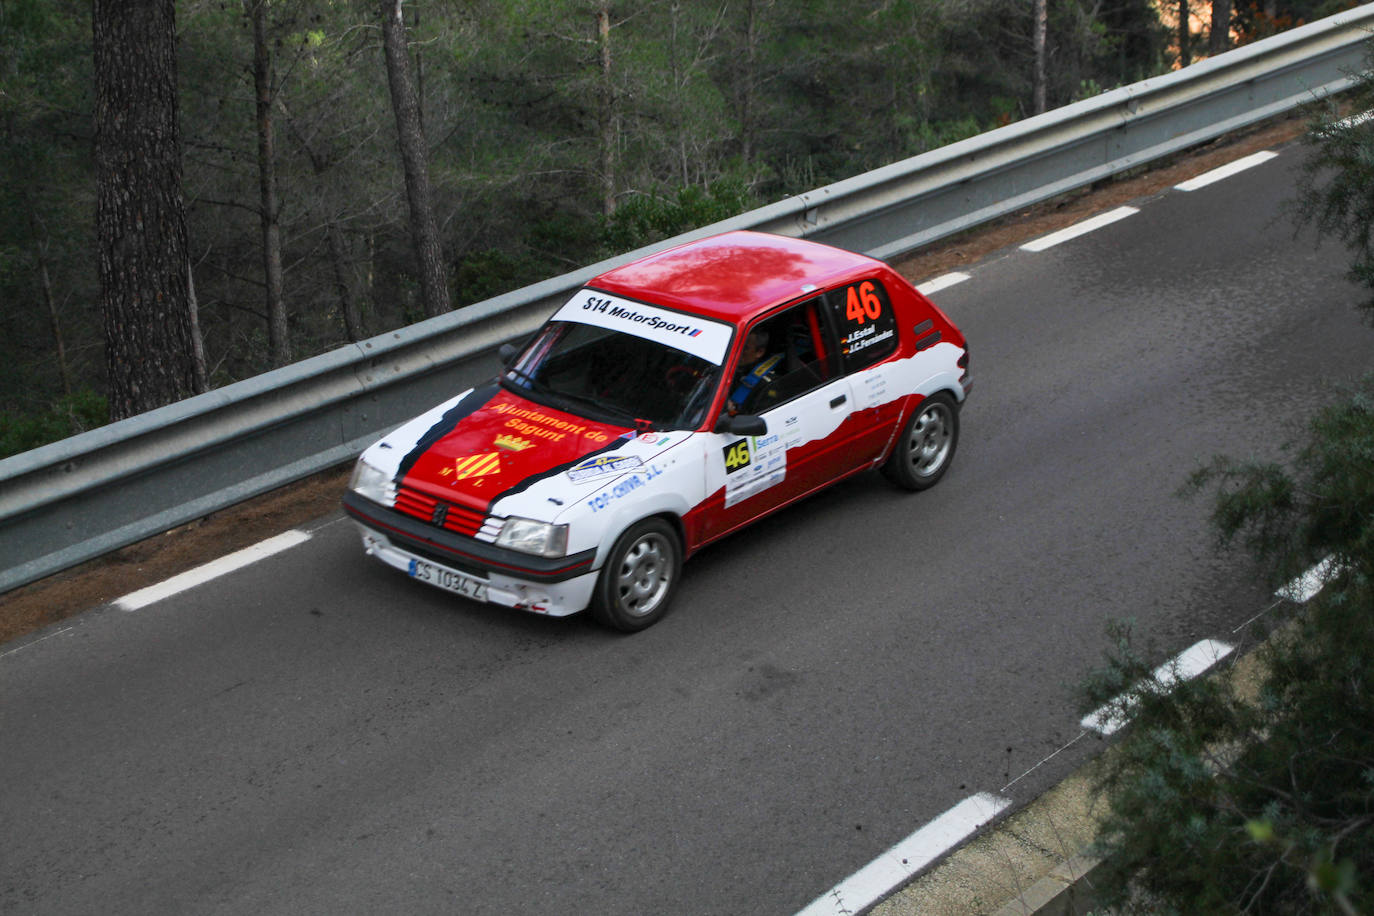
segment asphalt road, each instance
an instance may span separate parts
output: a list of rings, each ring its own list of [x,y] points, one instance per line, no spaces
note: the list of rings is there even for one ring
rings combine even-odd
[[[1295,150],[1208,188],[1135,201],[1140,213],[1044,252],[1000,251],[934,298],[969,334],[975,383],[954,468],[934,491],[907,496],[871,473],[844,483],[693,558],[672,616],[642,635],[620,637],[579,618],[555,621],[462,602],[363,559],[353,529],[337,515],[313,522],[308,543],[133,613],[108,605],[0,649],[0,912],[792,914],[919,826],[979,791],[1026,803],[1100,747],[1080,727],[1070,688],[1102,655],[1107,621],[1129,618],[1161,658],[1206,637],[1244,645],[1245,623],[1271,602],[1244,557],[1214,551],[1204,502],[1174,495],[1188,473],[1213,454],[1274,457],[1317,407],[1368,368],[1373,332],[1359,321],[1340,249],[1297,236],[1279,210],[1300,153]]]

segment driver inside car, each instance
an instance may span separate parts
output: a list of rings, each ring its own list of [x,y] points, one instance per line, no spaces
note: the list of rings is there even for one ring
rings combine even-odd
[[[734,383],[727,402],[727,408],[732,413],[739,412],[759,386],[772,380],[780,367],[784,356],[781,352],[765,356],[769,337],[767,330],[756,329],[751,331],[743,345]]]

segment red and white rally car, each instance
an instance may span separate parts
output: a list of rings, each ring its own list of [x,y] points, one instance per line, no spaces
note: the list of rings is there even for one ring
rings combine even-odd
[[[849,475],[878,466],[899,486],[918,491],[935,484],[948,469],[958,442],[959,409],[971,386],[965,337],[947,317],[885,263],[823,244],[750,232],[733,232],[674,248],[610,270],[573,296],[522,348],[504,348],[505,372],[415,418],[363,452],[343,503],[360,528],[367,553],[423,582],[474,599],[557,616],[590,608],[599,620],[620,630],[642,630],[666,613],[685,559],[705,545]]]

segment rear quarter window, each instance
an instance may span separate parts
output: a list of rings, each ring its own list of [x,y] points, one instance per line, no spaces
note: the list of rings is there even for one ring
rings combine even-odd
[[[853,373],[890,356],[898,347],[897,325],[890,298],[882,283],[875,279],[867,279],[833,290],[825,295],[839,335],[840,352],[844,373]]]

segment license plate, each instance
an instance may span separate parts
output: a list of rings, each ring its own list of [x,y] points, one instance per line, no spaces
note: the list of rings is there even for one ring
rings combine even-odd
[[[451,571],[425,561],[412,558],[409,565],[409,575],[418,580],[453,593],[478,601],[487,601],[487,582]]]

